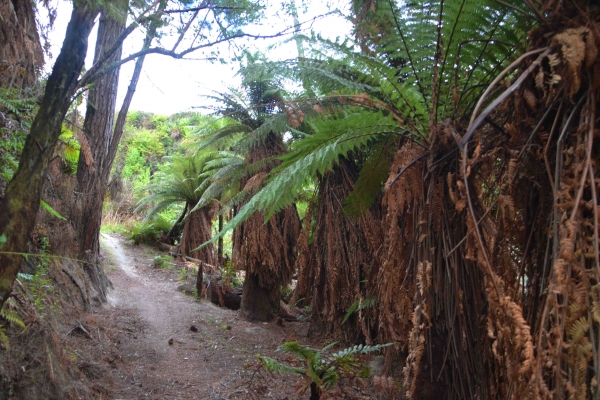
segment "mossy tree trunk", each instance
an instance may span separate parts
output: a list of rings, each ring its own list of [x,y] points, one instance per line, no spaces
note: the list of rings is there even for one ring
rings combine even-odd
[[[62,124],[77,88],[77,79],[83,66],[87,50],[88,37],[98,11],[86,2],[75,2],[62,48],[46,85],[45,92],[38,112],[33,122],[22,152],[18,168],[7,188],[4,197],[0,203],[0,251],[4,252],[0,256],[0,308],[8,298],[22,261],[22,255],[16,254],[25,252],[29,235],[33,228],[40,204],[42,186],[46,171],[56,143],[61,133]]]

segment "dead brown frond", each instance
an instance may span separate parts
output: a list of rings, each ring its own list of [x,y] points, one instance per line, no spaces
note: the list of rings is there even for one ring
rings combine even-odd
[[[92,173],[96,170],[94,166],[93,167],[94,161],[91,148],[83,131],[78,129],[77,131],[76,137],[80,145],[80,151],[83,153],[86,164],[90,169]]]
[[[296,245],[300,229],[300,223],[295,206],[290,206],[277,213],[266,222],[262,212],[256,213],[233,232],[233,246],[232,261],[234,266],[240,270],[246,271],[245,296],[250,295],[249,283],[254,281],[257,292],[251,296],[260,295],[265,297],[264,301],[268,304],[268,314],[278,311],[280,306],[279,290],[280,286],[289,284],[293,275],[296,256]],[[272,133],[266,139],[264,144],[258,145],[247,154],[246,161],[249,164],[281,154],[285,151],[281,139]],[[269,171],[276,165],[272,162],[263,165],[261,170],[244,178],[242,185],[246,190],[253,190],[260,186]],[[242,302],[242,307],[250,319],[264,319],[256,314],[257,310],[251,309],[250,304],[254,301],[244,296]],[[247,302],[244,306],[244,297]]]

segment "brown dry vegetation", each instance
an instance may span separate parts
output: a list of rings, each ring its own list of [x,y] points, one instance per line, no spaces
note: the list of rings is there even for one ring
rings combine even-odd
[[[210,240],[212,236],[211,227],[212,229],[212,222],[215,212],[213,207],[209,205],[189,214],[185,222],[181,239],[178,248],[179,253],[201,260],[212,265],[218,265],[218,262],[214,247],[212,243],[198,250],[194,250],[202,244]]]
[[[580,399],[600,397],[600,266],[599,229],[600,219],[598,158],[598,100],[600,84],[600,8],[585,1],[561,2],[555,0],[537,3],[538,27],[530,32],[528,54],[520,60],[513,83],[506,79],[480,103],[489,104],[493,96],[501,100],[492,108],[465,112],[463,117],[430,124],[427,141],[398,140],[385,188],[373,206],[358,218],[345,215],[343,202],[357,183],[360,153],[345,157],[331,170],[319,177],[317,198],[310,207],[301,232],[295,207],[286,208],[265,223],[261,212],[250,218],[234,233],[234,266],[247,271],[246,282],[262,289],[267,305],[256,308],[278,310],[280,284],[289,282],[296,267],[300,274],[293,301],[312,306],[311,333],[327,334],[348,343],[395,343],[385,354],[384,370],[373,381],[384,393],[422,399],[512,398],[541,399]],[[281,140],[270,134],[265,145],[254,148],[247,157],[248,164],[284,153]],[[259,186],[273,165],[266,166],[243,180],[242,187],[249,191]],[[90,292],[80,275],[63,270],[80,290],[84,305],[89,303]],[[193,229],[183,247],[188,251],[207,239],[205,231]],[[211,213],[188,217],[189,226],[210,227]],[[385,106],[356,95],[352,101],[380,111]],[[346,319],[346,311],[356,302],[367,302],[375,300]],[[53,249],[69,254],[69,250],[51,236]],[[57,195],[47,192],[52,206],[61,211]],[[403,387],[393,380],[401,376]]]
[[[383,245],[376,251],[381,263],[371,270],[368,292],[377,298],[376,309],[365,309],[353,329],[370,340],[365,327],[374,326],[379,342],[395,342],[395,350],[387,353],[389,373],[395,353],[405,354],[404,381],[408,398],[597,398],[600,367],[600,351],[597,340],[600,334],[599,302],[598,199],[598,91],[600,76],[598,8],[576,2],[545,2],[544,7],[545,23],[530,33],[531,50],[539,50],[523,62],[519,74],[526,77],[514,95],[499,104],[490,115],[494,121],[503,121],[501,126],[488,124],[477,129],[472,137],[461,140],[460,132],[467,132],[470,125],[465,119],[432,125],[427,145],[400,144],[386,185],[381,226],[376,229],[361,228],[362,233],[383,231]],[[353,300],[362,293],[357,288],[362,263],[353,257],[351,273],[346,272],[340,281],[340,256],[336,251],[308,253],[326,259],[301,273],[300,289],[313,281],[326,285],[343,283],[335,292],[323,287],[325,302],[315,302],[319,325],[325,323],[331,331],[339,332],[340,310],[349,305],[328,293],[354,293]],[[325,212],[336,201],[319,199],[318,223],[327,226],[317,230],[319,246],[325,246],[328,238],[346,234],[349,219],[334,224]],[[326,196],[338,186],[330,184],[320,189],[320,196]],[[336,174],[341,177],[347,169],[343,160]]]
[[[300,228],[298,216],[295,207],[291,206],[278,213],[265,224],[262,213],[258,213],[253,216],[234,232],[232,260],[237,269],[246,271],[246,277],[242,302],[242,309],[250,320],[258,320],[265,321],[270,320],[279,313],[280,301],[280,286],[290,284],[296,256],[295,247]],[[248,155],[246,162],[250,164],[281,154],[285,151],[281,138],[274,134],[269,134],[264,143],[255,145]],[[251,191],[260,185],[263,178],[274,167],[274,163],[265,163],[260,170],[248,175],[242,180],[241,185],[245,190]]]
[[[314,311],[312,329],[327,331],[354,343],[358,340],[396,343],[386,355],[386,374],[396,373],[406,359],[402,369],[406,394],[409,398],[598,398],[597,386],[600,379],[600,317],[598,227],[600,221],[598,197],[598,89],[600,85],[599,9],[586,3],[548,1],[542,6],[543,23],[530,33],[530,55],[521,63],[515,92],[485,114],[494,122],[472,130],[474,117],[432,124],[425,144],[400,143],[385,188],[384,200],[359,219],[344,217],[341,202],[351,191],[355,181],[352,163],[344,159],[320,180],[313,241],[309,246],[306,223],[300,240],[299,281],[295,299],[307,298]],[[342,326],[343,314],[354,300],[364,300],[372,296],[376,306],[363,309]],[[505,82],[498,93],[502,94],[513,82]]]

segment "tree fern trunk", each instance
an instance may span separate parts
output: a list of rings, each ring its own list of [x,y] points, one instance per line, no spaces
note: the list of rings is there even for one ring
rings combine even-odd
[[[321,396],[321,390],[318,385],[314,382],[313,381],[310,385],[310,400],[320,400]]]
[[[342,159],[336,167],[321,178],[317,203],[313,240],[309,246],[306,241],[301,242],[301,251],[305,254],[299,258],[299,274],[297,291],[294,296],[295,301],[304,298],[306,304],[312,306],[311,333],[325,332],[350,342],[365,340],[370,341],[371,335],[367,318],[359,319],[357,313],[353,314],[343,323],[346,312],[353,303],[369,297],[368,285],[372,271],[377,268],[378,262],[376,247],[381,240],[379,217],[370,210],[358,219],[349,218],[344,213],[342,200],[351,193],[359,169],[353,160]],[[306,223],[304,229],[310,229],[312,224]],[[365,308],[363,315],[372,311]],[[302,234],[311,236],[306,232]]]
[[[213,213],[210,207],[204,207],[188,215],[185,223],[179,248],[179,252],[185,256],[189,256],[200,260],[213,266],[217,264],[217,258],[215,252],[214,245],[211,243],[199,250],[193,250],[212,238],[212,223]]]
[[[233,264],[238,268],[246,271],[241,307],[248,319],[264,321],[268,321],[279,312],[280,296],[280,286],[289,284],[293,273],[296,254],[295,248],[299,232],[299,219],[295,206],[290,206],[276,214],[265,224],[263,213],[256,213],[233,232],[234,243],[232,258]],[[281,154],[285,151],[281,139],[271,132],[262,145],[253,149],[247,157],[246,163],[250,164],[265,158]],[[262,171],[256,172],[269,172],[274,165],[269,164],[264,166]],[[252,176],[248,176],[242,184],[246,184]]]
[[[223,239],[221,236],[218,240],[218,259],[220,264],[223,263],[224,258],[223,257]],[[218,226],[219,232],[222,231],[223,227],[224,220],[224,216],[220,213],[218,219]],[[220,208],[219,208],[219,212],[222,209]]]
[[[182,229],[181,225],[187,213],[187,211],[189,207],[189,206],[186,202],[186,204],[182,213],[169,231],[166,236],[168,240],[169,244],[174,244],[175,237],[180,235],[182,233]]]

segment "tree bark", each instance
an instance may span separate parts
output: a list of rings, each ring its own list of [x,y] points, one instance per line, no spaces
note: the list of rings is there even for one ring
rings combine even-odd
[[[0,254],[0,307],[4,304],[12,290],[12,286],[21,265],[22,255],[17,253],[24,253],[30,233],[34,226],[40,202],[43,180],[57,140],[61,133],[62,124],[76,90],[78,78],[86,56],[88,38],[98,11],[86,2],[75,2],[63,45],[47,83],[40,108],[33,122],[24,146],[17,171],[8,185],[4,197],[0,203],[0,251],[4,252]]]
[[[177,251],[184,256],[190,256],[211,265],[217,265],[218,261],[215,253],[215,249],[212,243],[207,245],[199,250],[193,250],[202,244],[210,240],[212,236],[212,223],[213,213],[210,206],[201,208],[193,212],[188,214],[184,227],[180,243]],[[194,206],[188,205],[189,210]]]
[[[114,119],[119,71],[118,67],[98,80],[90,93],[84,128],[94,159],[94,165],[89,167],[85,161],[84,153],[80,155],[77,175],[80,199],[76,209],[78,216],[73,220],[80,241],[79,258],[86,261],[85,269],[98,293],[100,301],[105,301],[108,282],[99,264],[99,238],[102,215],[102,208],[108,184],[110,173],[123,132],[127,113],[138,83],[145,57],[141,56],[137,59],[130,83],[115,124]],[[95,60],[102,60],[104,51],[109,50],[125,30],[125,21],[118,21],[103,15],[100,22],[95,56]],[[159,21],[152,21],[142,46],[142,50],[149,48],[158,27]],[[120,59],[122,52],[121,46],[105,61],[105,65]],[[159,6],[161,12],[165,7],[167,2],[163,1]]]
[[[276,316],[279,311],[280,303],[280,291],[279,287],[265,287],[261,285],[261,281],[259,274],[247,272],[244,282],[242,296],[242,309],[247,319],[251,321],[270,321]]]
[[[298,215],[295,206],[290,206],[278,212],[265,224],[263,212],[256,213],[236,229],[233,233],[233,249],[232,260],[235,267],[246,271],[246,277],[244,282],[241,309],[249,320],[268,321],[280,312],[280,286],[289,284],[293,274],[296,255],[295,249],[300,228]],[[247,156],[246,162],[250,165],[259,160],[286,152],[281,138],[271,132],[263,144],[254,148]],[[275,165],[270,163],[263,166],[262,172],[269,172]],[[252,176],[248,175],[242,184],[242,188]]]
[[[109,285],[109,281],[99,263],[99,239],[103,201],[106,194],[108,179],[108,171],[112,163],[107,159],[109,147],[112,139],[119,75],[118,67],[97,80],[89,93],[83,132],[89,145],[89,151],[92,155],[93,164],[86,157],[87,149],[82,145],[77,172],[77,198],[72,220],[79,242],[79,259],[85,261],[84,268],[94,288],[98,294],[98,301],[102,302],[106,301],[106,292]],[[125,28],[125,19],[118,20],[109,16],[106,12],[102,12],[99,25],[94,59],[95,63],[102,59],[106,50],[110,48],[119,37]],[[112,62],[120,59],[123,47],[119,47],[106,62]]]
[[[223,239],[221,236],[218,240],[218,260],[219,264],[222,264],[224,260],[223,255],[223,248],[224,244]],[[223,228],[224,218],[223,214],[221,212],[221,207],[219,207],[218,227],[219,231],[220,232],[221,232]]]
[[[38,81],[37,70],[43,66],[44,61],[43,50],[40,42],[35,20],[35,13],[32,2],[28,0],[0,1],[0,87],[23,89],[34,85]]]

